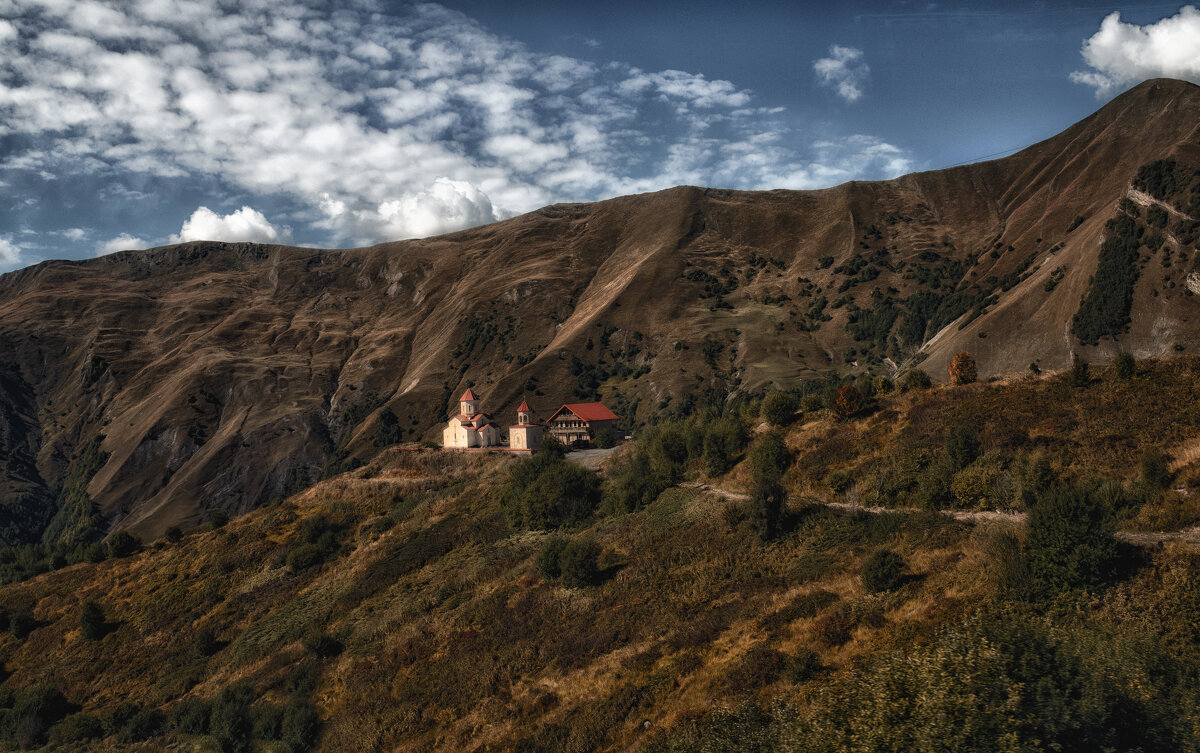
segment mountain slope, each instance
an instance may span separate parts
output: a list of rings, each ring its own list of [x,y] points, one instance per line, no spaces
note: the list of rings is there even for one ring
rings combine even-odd
[[[13,460],[0,470],[0,530],[9,542],[126,527],[153,537],[172,524],[194,525],[212,508],[241,512],[377,453],[381,415],[390,410],[403,439],[435,438],[455,396],[471,384],[503,425],[524,395],[544,419],[561,401],[602,397],[627,420],[640,420],[734,391],[864,370],[885,373],[915,362],[940,379],[954,351],[974,351],[983,377],[1067,365],[1073,350],[1097,360],[1124,348],[1144,357],[1200,343],[1200,304],[1187,289],[1194,247],[1170,234],[1134,287],[1128,333],[1086,347],[1071,332],[1073,318],[1096,273],[1102,239],[1123,198],[1162,204],[1131,189],[1140,167],[1167,158],[1200,167],[1200,86],[1161,79],[1143,84],[1061,134],[1002,160],[819,191],[742,192],[684,187],[590,204],[556,205],[511,220],[435,238],[338,251],[244,244],[192,243],[80,262],[49,262],[0,277],[0,450]]]

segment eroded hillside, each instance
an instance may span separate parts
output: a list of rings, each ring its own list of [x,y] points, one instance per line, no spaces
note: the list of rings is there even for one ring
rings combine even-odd
[[[1062,134],[1002,160],[873,183],[851,183],[821,191],[739,192],[686,187],[585,205],[558,205],[496,224],[435,238],[340,251],[198,242],[82,262],[49,262],[0,278],[0,440],[7,460],[0,472],[1,529],[6,541],[74,542],[125,527],[152,538],[173,524],[196,525],[213,509],[243,512],[370,458],[391,441],[435,438],[453,397],[470,384],[504,425],[523,396],[544,418],[563,401],[601,397],[631,424],[692,407],[705,395],[791,385],[831,373],[891,373],[917,361],[938,379],[954,351],[974,351],[983,376],[1065,367],[1073,350],[1097,361],[1123,348],[1142,356],[1162,355],[1200,343],[1200,304],[1187,287],[1196,253],[1190,182],[1165,199],[1134,188],[1140,168],[1170,158],[1185,172],[1199,166],[1200,88],[1180,82],[1152,80]],[[1134,250],[1142,273],[1133,280],[1126,331],[1082,342],[1071,325],[1094,283],[1108,224],[1122,213],[1122,198],[1140,207],[1138,223],[1162,242]]]

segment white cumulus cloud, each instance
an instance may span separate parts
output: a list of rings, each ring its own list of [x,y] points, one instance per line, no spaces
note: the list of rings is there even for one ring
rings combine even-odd
[[[151,246],[152,244],[140,238],[132,236],[126,233],[123,233],[98,245],[95,250],[95,256],[102,256],[119,251],[143,249]]]
[[[285,243],[291,239],[290,228],[281,228],[271,224],[262,213],[248,206],[226,215],[221,215],[202,205],[183,224],[179,234],[171,236],[171,243],[177,243],[202,240],[236,242]]]
[[[1090,70],[1076,71],[1070,75],[1071,81],[1094,87],[1098,99],[1146,79],[1162,77],[1181,79],[1200,84],[1200,11],[1189,5],[1181,8],[1176,15],[1142,26],[1123,22],[1118,11],[1105,16],[1098,31],[1084,42],[1081,53]]]
[[[817,59],[813,65],[819,84],[833,89],[839,97],[848,102],[853,102],[861,98],[866,81],[869,75],[869,67],[862,61],[863,51],[857,48],[834,45],[830,48],[830,57]]]
[[[12,242],[10,238],[0,237],[0,269],[11,268],[20,265],[21,261],[20,247]]]
[[[291,220],[328,233],[330,244],[369,243],[456,230],[561,201],[585,201],[687,183],[746,189],[775,188],[779,176],[891,177],[875,143],[859,155],[855,137],[843,137],[841,151],[809,147],[818,137],[794,132],[779,109],[757,105],[753,93],[731,82],[682,71],[645,71],[621,62],[597,63],[537,52],[488,30],[463,14],[432,3],[386,4],[371,0],[344,0],[335,15],[301,0],[246,0],[228,4],[191,0],[0,0],[0,109],[0,135],[13,145],[0,168],[69,182],[73,174],[105,179],[133,176],[164,183],[211,185],[261,207],[261,196]],[[289,233],[246,207],[227,216],[199,208],[174,237],[286,242]],[[868,72],[860,50],[834,46],[829,61],[817,61],[817,72],[847,100],[859,98]]]

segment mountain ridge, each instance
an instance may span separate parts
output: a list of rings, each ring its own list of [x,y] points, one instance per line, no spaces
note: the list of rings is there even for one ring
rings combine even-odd
[[[888,374],[914,363],[939,379],[957,350],[974,352],[983,378],[1067,366],[1073,353],[1100,360],[1127,348],[1139,356],[1159,356],[1200,343],[1200,305],[1186,289],[1194,247],[1172,238],[1150,254],[1165,262],[1136,282],[1128,333],[1087,346],[1071,334],[1072,319],[1092,284],[1105,228],[1141,167],[1165,158],[1200,167],[1200,86],[1159,79],[1136,87],[1063,132],[1003,159],[814,191],[749,192],[685,186],[593,203],[552,205],[512,219],[432,238],[335,251],[270,245],[195,242],[80,261],[49,261],[0,278],[0,378],[10,385],[0,406],[0,450],[28,461],[0,470],[0,526],[8,540],[36,537],[63,510],[73,472],[104,460],[82,487],[97,509],[96,532],[125,527],[153,537],[170,525],[194,525],[215,509],[239,513],[378,452],[379,417],[390,410],[405,440],[436,438],[453,396],[472,385],[501,424],[525,395],[544,418],[563,401],[601,397],[629,421],[642,421],[719,395],[841,374]]]

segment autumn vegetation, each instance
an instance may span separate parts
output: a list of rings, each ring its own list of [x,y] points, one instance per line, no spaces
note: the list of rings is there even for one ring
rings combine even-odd
[[[742,394],[703,401],[692,414],[644,427],[596,473],[553,451],[525,459],[393,447],[374,462],[220,526],[178,533],[121,556],[71,565],[0,587],[0,749],[281,751],[367,749],[576,751],[604,750],[1195,751],[1199,693],[1200,554],[1172,534],[1198,523],[1200,407],[1192,400],[1200,359],[1091,364],[1088,383],[1077,387],[1069,372],[960,388],[855,380],[862,408],[843,418],[835,400],[848,381],[812,382],[788,393],[796,408],[781,427],[764,420],[763,398]],[[942,511],[1025,515],[951,518]]]

